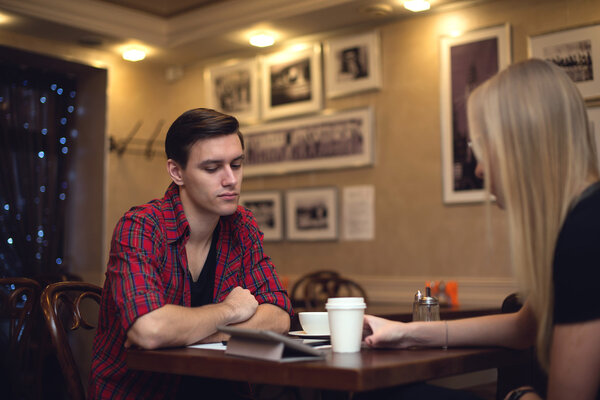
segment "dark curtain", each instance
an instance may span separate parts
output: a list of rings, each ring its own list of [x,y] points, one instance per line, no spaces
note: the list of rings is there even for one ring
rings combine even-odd
[[[76,83],[73,78],[38,68],[27,67],[0,60],[0,276],[6,277],[19,276],[32,277],[61,275],[65,273],[64,254],[66,205],[70,190],[69,179],[71,159],[74,153],[77,136],[74,121],[77,111],[75,106],[76,94]]]

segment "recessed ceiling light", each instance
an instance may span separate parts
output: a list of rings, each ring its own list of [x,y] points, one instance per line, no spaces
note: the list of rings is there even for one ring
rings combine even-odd
[[[9,15],[1,13],[0,14],[0,24],[4,24],[10,22],[11,19]]]
[[[124,60],[130,61],[134,62],[143,60],[146,56],[146,52],[142,49],[138,47],[133,47],[135,48],[129,48],[123,51],[122,56]]]
[[[251,36],[249,40],[250,44],[257,47],[267,47],[273,45],[275,42],[275,38],[273,34],[266,32],[261,32]]]
[[[430,9],[430,4],[428,1],[424,0],[406,0],[408,1],[404,1],[403,6],[407,9],[414,12],[426,11],[426,10]]]

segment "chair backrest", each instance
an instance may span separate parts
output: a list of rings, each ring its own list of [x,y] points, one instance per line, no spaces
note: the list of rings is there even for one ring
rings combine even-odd
[[[41,290],[40,285],[34,280],[27,278],[0,278],[0,336],[6,336],[6,349],[3,349],[2,365],[0,367],[0,372],[6,380],[6,385],[3,385],[3,392],[14,398],[35,397],[35,387],[39,382],[34,381],[40,374],[40,365],[35,358],[32,348],[34,342],[39,344],[39,337],[33,338],[34,332],[39,332],[39,325],[41,321],[39,313],[39,301]]]
[[[97,328],[90,320],[83,315],[84,308],[82,304],[84,299],[91,299],[99,305],[101,297],[102,288],[89,283],[69,281],[71,282],[60,282],[48,285],[41,294],[41,306],[57,357],[67,385],[67,389],[71,398],[76,400],[85,399],[85,392],[80,373],[69,342],[67,333],[81,328],[88,330]]]
[[[332,271],[317,271],[306,275],[299,279],[294,285],[291,292],[291,300],[295,308],[302,309],[307,311],[324,310],[325,304],[329,297],[362,297],[368,302],[366,291],[357,283],[341,276],[338,272]]]

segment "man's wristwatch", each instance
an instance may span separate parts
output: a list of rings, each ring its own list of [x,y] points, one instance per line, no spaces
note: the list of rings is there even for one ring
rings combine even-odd
[[[517,400],[521,399],[521,397],[527,393],[535,393],[534,389],[530,387],[522,387],[524,388],[519,388],[512,390],[507,398],[507,400]]]

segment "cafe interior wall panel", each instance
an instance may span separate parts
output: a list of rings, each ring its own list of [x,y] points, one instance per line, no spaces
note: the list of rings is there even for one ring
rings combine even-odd
[[[511,1],[486,2],[459,10],[434,13],[380,25],[383,83],[381,90],[325,100],[325,108],[336,111],[373,105],[375,112],[375,164],[370,167],[299,173],[277,176],[245,178],[243,190],[279,190],[323,186],[336,186],[340,191],[346,186],[369,184],[375,186],[375,241],[296,242],[287,240],[265,243],[266,252],[271,256],[280,273],[288,277],[291,283],[302,274],[319,269],[335,269],[372,287],[371,299],[382,302],[401,302],[410,300],[390,295],[401,281],[408,285],[431,279],[455,279],[463,286],[463,301],[498,303],[515,288],[512,281],[505,214],[494,206],[479,203],[446,205],[442,203],[440,120],[439,37],[457,28],[468,31],[510,22],[512,33],[513,61],[527,59],[527,35],[593,22],[593,15],[599,15],[599,6],[590,1]],[[171,108],[173,116],[188,108],[195,107],[203,92],[202,70],[205,66],[218,59],[186,67],[184,78],[171,85]]]
[[[321,186],[336,186],[340,191],[348,185],[371,184],[375,189],[375,241],[292,242],[287,240],[266,243],[265,247],[281,274],[293,277],[318,269],[336,269],[349,276],[369,283],[377,291],[391,293],[398,282],[412,283],[427,279],[456,279],[474,287],[474,282],[499,282],[499,287],[504,287],[511,274],[505,215],[493,206],[489,210],[482,204],[444,205],[442,201],[439,84],[439,37],[458,27],[465,31],[509,23],[512,31],[513,61],[527,59],[527,35],[599,22],[600,2],[589,0],[504,0],[484,2],[458,10],[435,12],[380,25],[383,81],[382,90],[352,95],[324,102],[326,108],[339,110],[372,105],[375,111],[375,164],[370,167],[301,173],[245,179],[244,190],[288,189]],[[216,60],[199,60],[194,64],[184,66],[184,76],[173,82],[167,82],[164,74],[166,66],[155,65],[151,62],[127,63],[109,54],[78,46],[2,32],[0,43],[93,65],[99,63],[108,70],[106,138],[111,135],[123,141],[138,120],[144,122],[136,137],[148,139],[160,118],[166,121],[158,140],[163,140],[168,126],[183,110],[203,105],[203,68]],[[102,279],[108,252],[108,244],[116,221],[129,207],[162,195],[169,181],[165,171],[164,158],[157,156],[150,160],[139,155],[106,153],[106,210],[96,210],[104,215],[103,260],[96,264],[98,280]],[[235,54],[231,57],[245,57],[249,54]],[[377,293],[370,293],[371,297],[377,299]]]
[[[600,12],[598,4],[590,1],[495,1],[460,10],[421,16],[380,26],[382,53],[383,88],[379,91],[326,101],[326,108],[342,109],[368,105],[376,107],[375,165],[368,168],[288,175],[284,178],[252,178],[245,181],[244,190],[285,189],[298,187],[334,185],[341,189],[345,186],[361,184],[374,184],[376,207],[376,239],[368,242],[344,241],[318,243],[285,241],[267,243],[265,247],[282,274],[289,275],[291,281],[303,273],[318,269],[336,269],[373,288],[372,299],[380,302],[403,301],[397,296],[389,296],[399,281],[422,282],[428,279],[453,279],[459,282],[463,302],[497,304],[513,290],[505,213],[493,205],[475,204],[444,205],[442,201],[440,132],[439,37],[458,27],[468,31],[510,22],[512,33],[513,61],[527,59],[527,35],[594,22]]]

